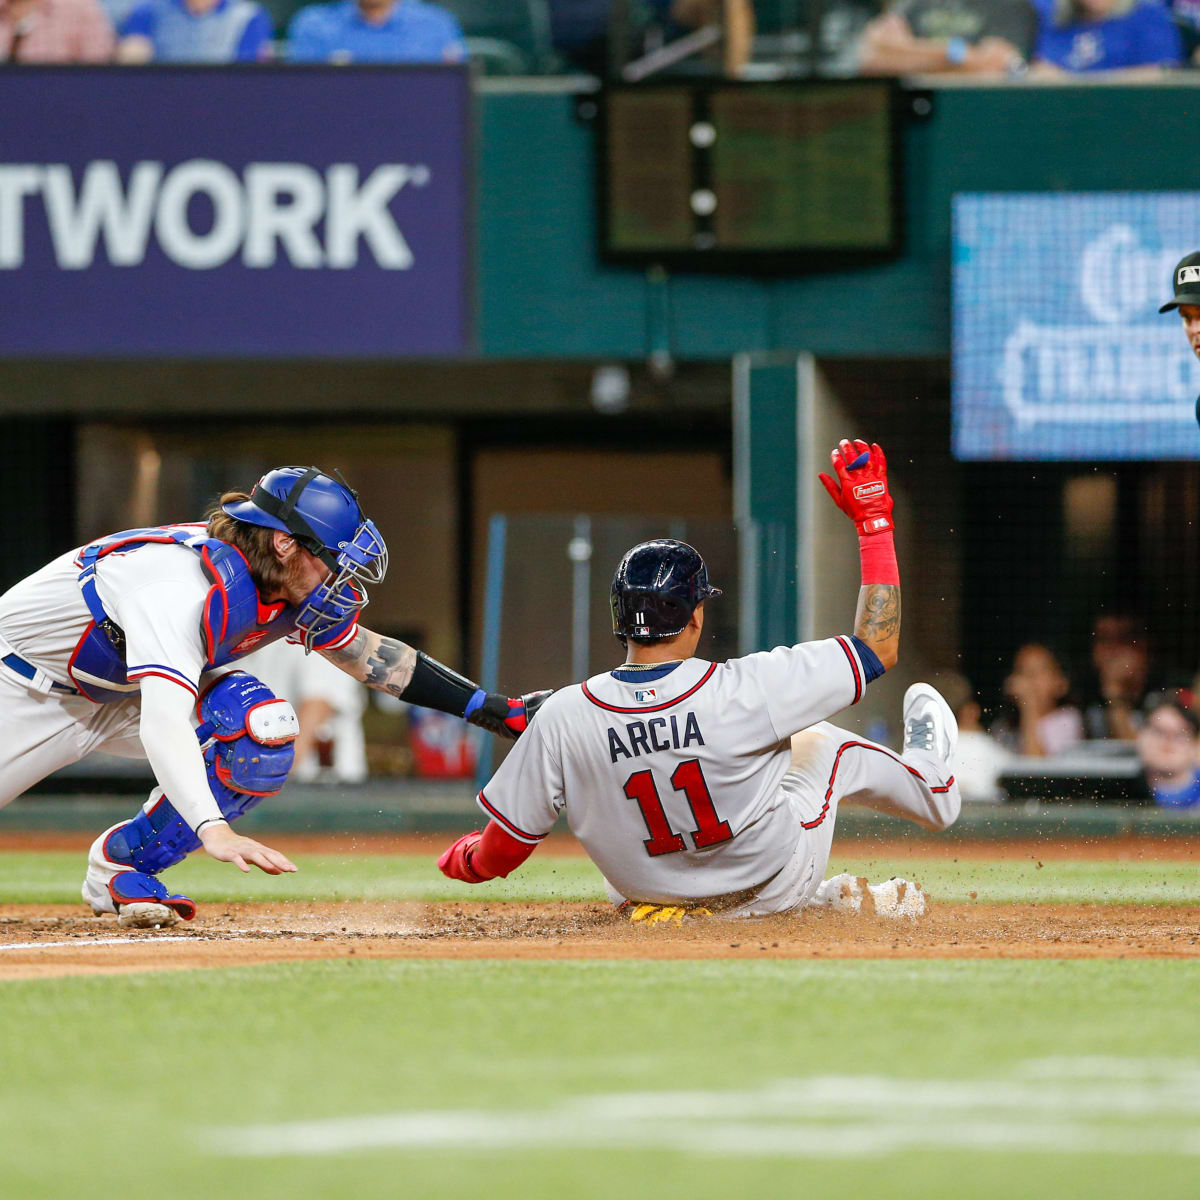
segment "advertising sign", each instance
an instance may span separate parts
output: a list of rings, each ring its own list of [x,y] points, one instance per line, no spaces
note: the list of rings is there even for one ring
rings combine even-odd
[[[0,134],[0,352],[7,357],[352,357],[443,356],[465,353],[470,344],[470,91],[466,67],[10,68],[0,74],[0,110],[9,114]]]
[[[1200,193],[1091,193],[1087,194],[964,194],[954,197],[953,296],[953,435],[955,455],[961,459],[1131,459],[1200,458],[1200,432],[1195,418],[1200,366],[1190,348],[1176,313],[1160,315],[1157,308],[1172,297],[1172,271],[1179,258],[1200,248]]]

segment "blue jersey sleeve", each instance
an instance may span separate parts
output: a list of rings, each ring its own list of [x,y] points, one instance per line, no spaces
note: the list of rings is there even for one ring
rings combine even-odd
[[[254,15],[247,24],[235,52],[235,61],[244,62],[258,62],[264,59],[272,37],[272,28],[270,19],[264,9],[258,7]]]
[[[143,4],[134,8],[129,14],[119,31],[121,36],[141,36],[153,40],[157,22],[154,7],[149,4]]]
[[[1139,63],[1147,65],[1180,65],[1183,60],[1183,48],[1180,33],[1168,10],[1158,2],[1144,2],[1134,10],[1138,16],[1138,22],[1136,43],[1138,51]]]
[[[866,677],[866,682],[869,683],[880,677],[885,673],[885,669],[881,661],[868,644],[857,637],[852,635],[850,639],[858,653],[863,666]]]
[[[298,11],[289,24],[287,58],[294,62],[328,62],[331,51],[322,14],[317,6],[309,6]]]
[[[441,49],[441,56],[443,60],[451,62],[464,61],[467,56],[464,35],[456,17],[448,12],[441,12],[445,22],[444,42]]]

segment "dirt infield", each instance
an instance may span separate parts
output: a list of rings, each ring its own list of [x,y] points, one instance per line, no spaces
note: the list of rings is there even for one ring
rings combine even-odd
[[[0,980],[254,965],[263,963],[331,959],[637,959],[776,958],[801,959],[888,958],[1200,958],[1200,908],[1057,905],[936,905],[917,922],[815,912],[748,922],[699,917],[680,926],[634,927],[603,904],[414,904],[348,902],[220,906],[168,931],[121,931],[114,918],[83,916],[77,906],[0,906]]]

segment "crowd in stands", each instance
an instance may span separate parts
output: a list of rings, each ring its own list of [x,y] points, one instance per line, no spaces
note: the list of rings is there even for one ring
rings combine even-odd
[[[714,69],[738,72],[775,54],[773,37],[789,30],[804,38],[817,29],[817,44],[803,59],[805,70],[879,75],[942,75],[1047,79],[1105,72],[1115,78],[1150,78],[1187,65],[1200,65],[1200,0],[897,0],[882,5],[872,0],[613,0],[343,0],[301,6],[291,0],[195,0],[0,0],[0,62],[48,63],[245,62],[455,62],[469,58],[506,73],[574,71],[602,74],[613,69],[614,53],[627,58],[717,21],[726,26],[729,54],[708,60]]]
[[[1017,649],[1003,687],[1003,699],[989,714],[984,711],[968,680],[952,675],[942,687],[959,723],[959,781],[966,799],[995,800],[1004,773],[1029,773],[1032,760],[1042,760],[1050,771],[1068,761],[1077,764],[1097,750],[1112,762],[1111,751],[1123,749],[1140,760],[1140,772],[1135,778],[1147,797],[1162,807],[1200,809],[1200,680],[1171,679],[1156,672],[1146,628],[1130,613],[1101,612],[1092,626],[1089,668],[1078,687],[1061,653],[1044,643],[1026,643]]]

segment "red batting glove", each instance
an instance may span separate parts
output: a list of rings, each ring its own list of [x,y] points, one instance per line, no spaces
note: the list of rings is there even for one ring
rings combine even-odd
[[[818,476],[837,506],[853,520],[861,536],[891,531],[894,527],[892,519],[893,501],[887,486],[886,459],[880,447],[860,440],[850,441],[843,439],[830,455],[836,480],[823,473]]]
[[[487,877],[479,875],[473,868],[470,861],[472,852],[476,849],[483,836],[480,831],[473,831],[460,838],[445,851],[437,861],[437,865],[443,874],[450,878],[473,884],[485,882]]]

